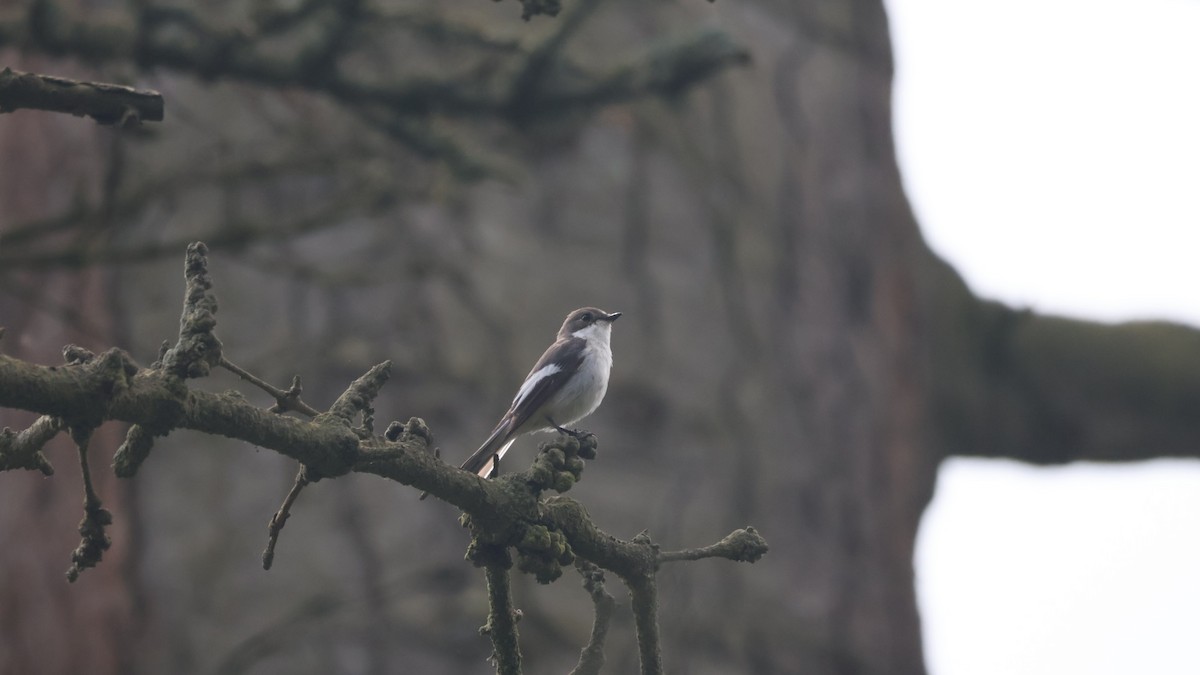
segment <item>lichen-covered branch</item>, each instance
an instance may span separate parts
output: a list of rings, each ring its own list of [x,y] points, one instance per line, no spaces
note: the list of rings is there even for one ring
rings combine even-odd
[[[66,574],[68,581],[72,583],[77,580],[81,572],[98,564],[103,554],[112,544],[104,529],[112,523],[112,516],[102,505],[101,501],[94,489],[88,459],[88,452],[92,429],[87,429],[72,429],[72,435],[77,445],[85,496],[84,501],[84,516],[78,528],[81,536],[81,542],[71,555],[72,563]]]
[[[1200,331],[1174,323],[1142,321],[1110,325],[1039,314],[976,298],[949,266],[940,261],[925,271],[931,302],[937,305],[927,329],[932,396],[932,443],[939,457],[958,455],[1013,459],[1038,464],[1056,464],[1077,461],[1132,461],[1162,457],[1197,457],[1200,445],[1200,350]]]
[[[572,562],[598,575],[598,568],[617,573],[631,590],[644,673],[660,673],[655,582],[662,561],[715,557],[754,562],[766,551],[766,544],[753,528],[740,529],[714,545],[664,555],[645,533],[626,542],[599,530],[578,502],[562,496],[541,499],[546,490],[566,492],[580,479],[585,460],[595,458],[596,437],[563,435],[545,444],[531,468],[491,481],[442,463],[432,448],[432,434],[419,418],[390,426],[385,437],[374,436],[372,402],[388,378],[390,362],[382,362],[354,381],[327,411],[310,420],[293,418],[253,405],[238,392],[211,393],[188,388],[186,379],[202,376],[221,363],[221,344],[214,334],[216,304],[203,243],[189,245],[185,268],[187,287],[178,340],[151,367],[141,367],[119,348],[95,354],[73,346],[64,350],[67,366],[51,367],[32,364],[0,354],[0,406],[38,412],[44,416],[23,432],[0,434],[0,468],[28,468],[41,445],[61,429],[70,429],[79,446],[85,482],[85,513],[73,573],[95,564],[108,541],[103,528],[112,520],[91,489],[86,450],[88,434],[98,425],[111,419],[135,425],[117,457],[116,471],[129,476],[145,456],[151,436],[183,428],[234,438],[290,457],[303,465],[293,488],[271,524],[271,538],[263,563],[269,566],[274,541],[298,492],[309,482],[354,471],[375,474],[428,492],[462,509],[473,538],[467,556],[486,571],[494,608],[489,623],[501,672],[518,673],[520,666],[508,579],[512,548],[519,569],[549,584]],[[607,622],[603,590],[591,589],[598,611],[588,663],[602,659],[603,635]]]
[[[714,557],[719,557],[734,561],[755,562],[763,556],[769,550],[766,542],[753,527],[747,527],[733,532],[717,543],[705,547],[660,553],[659,558],[660,562],[688,561]]]
[[[484,566],[489,604],[489,612],[486,624],[479,630],[489,636],[493,645],[493,659],[499,675],[521,675],[521,657],[517,624],[520,615],[513,605],[509,577],[512,561],[505,547],[492,545],[479,550],[479,558]]]
[[[43,415],[28,428],[17,433],[6,427],[0,431],[0,471],[17,469],[38,470],[48,477],[54,473],[53,467],[41,451],[47,442],[63,430],[64,426],[61,418]]]
[[[639,651],[641,675],[661,675],[663,670],[658,618],[656,577],[652,572],[632,577],[628,577],[624,579],[629,588]]]
[[[368,372],[356,379],[339,397],[329,408],[328,414],[338,418],[345,424],[351,424],[355,416],[361,414],[368,414],[371,409],[371,403],[389,378],[390,370],[390,361],[372,367]]]
[[[126,126],[145,121],[162,121],[164,114],[163,96],[157,91],[136,89],[120,85],[83,81],[13,70],[7,67],[0,71],[0,114],[22,109],[31,109],[67,113],[79,116],[89,116],[100,124]]]
[[[575,565],[581,576],[584,589],[588,592],[594,607],[593,627],[587,644],[581,651],[578,663],[569,675],[599,675],[605,662],[604,647],[612,615],[616,606],[616,599],[607,592],[603,571],[591,562],[577,558]]]
[[[202,242],[194,242],[187,247],[184,275],[186,284],[183,311],[180,321],[180,328],[176,344],[166,349],[155,366],[169,376],[181,379],[205,377],[221,362],[221,344],[214,332],[218,305],[207,269],[207,246]]]

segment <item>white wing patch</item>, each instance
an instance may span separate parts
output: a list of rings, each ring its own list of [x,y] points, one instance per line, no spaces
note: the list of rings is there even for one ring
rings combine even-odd
[[[546,378],[563,370],[556,364],[549,364],[530,375],[521,386],[513,402],[512,407],[517,408],[539,382]]]

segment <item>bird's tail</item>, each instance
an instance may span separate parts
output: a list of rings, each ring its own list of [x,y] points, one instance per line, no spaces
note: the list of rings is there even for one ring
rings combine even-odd
[[[506,418],[495,428],[487,440],[462,464],[460,468],[476,473],[482,477],[489,478],[495,475],[499,461],[516,439],[512,432],[512,418]]]

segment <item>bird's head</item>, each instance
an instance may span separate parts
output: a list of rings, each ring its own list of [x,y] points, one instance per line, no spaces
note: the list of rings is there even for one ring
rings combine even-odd
[[[586,339],[594,337],[603,338],[606,342],[611,330],[611,324],[623,314],[619,312],[609,313],[595,307],[586,307],[575,310],[568,315],[559,332],[559,338],[572,336],[581,337]]]

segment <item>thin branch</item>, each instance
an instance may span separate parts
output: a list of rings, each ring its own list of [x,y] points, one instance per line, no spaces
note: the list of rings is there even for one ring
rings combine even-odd
[[[630,591],[632,608],[634,616],[636,636],[639,648],[641,675],[661,675],[663,671],[658,622],[656,576],[651,572],[641,574],[635,577],[625,577],[624,579]]]
[[[103,529],[112,522],[111,514],[102,507],[101,501],[95,492],[88,463],[88,449],[92,430],[83,431],[73,430],[72,435],[76,442],[85,492],[84,508],[85,514],[79,526],[79,532],[82,538],[80,544],[71,554],[72,563],[66,574],[68,581],[72,583],[76,581],[83,570],[93,567],[100,562],[104,551],[110,547],[111,541]]]
[[[219,365],[266,392],[275,398],[276,404],[270,410],[277,413],[283,413],[294,410],[310,417],[315,417],[321,413],[300,399],[302,388],[299,376],[294,377],[290,388],[286,391],[277,388],[228,360],[223,354]]]
[[[734,531],[717,543],[699,548],[660,553],[658,557],[660,562],[688,561],[716,557],[724,558],[736,562],[755,562],[767,553],[769,548],[765,539],[752,526]]]
[[[593,625],[588,644],[581,651],[579,661],[569,675],[599,675],[605,662],[604,645],[613,612],[616,606],[616,599],[606,591],[604,572],[592,562],[577,558],[574,565],[583,579],[583,586],[592,600],[594,607]]]
[[[309,483],[304,467],[302,465],[297,474],[293,485],[279,509],[271,518],[268,529],[268,543],[262,555],[262,562],[264,570],[269,570],[273,563],[275,547],[280,533],[290,515],[290,510],[300,493]]]
[[[512,605],[509,571],[513,563],[505,547],[493,545],[481,545],[477,551],[476,563],[483,559],[489,603],[488,622],[479,630],[490,637],[493,645],[493,658],[499,675],[521,675],[521,658],[517,626],[520,614]]]
[[[22,109],[32,109],[68,113],[78,116],[89,116],[101,125],[117,125],[123,127],[146,121],[163,121],[164,104],[162,95],[158,91],[134,89],[130,87],[112,84],[80,81],[66,78],[16,71],[6,67],[0,73],[0,114]]]

